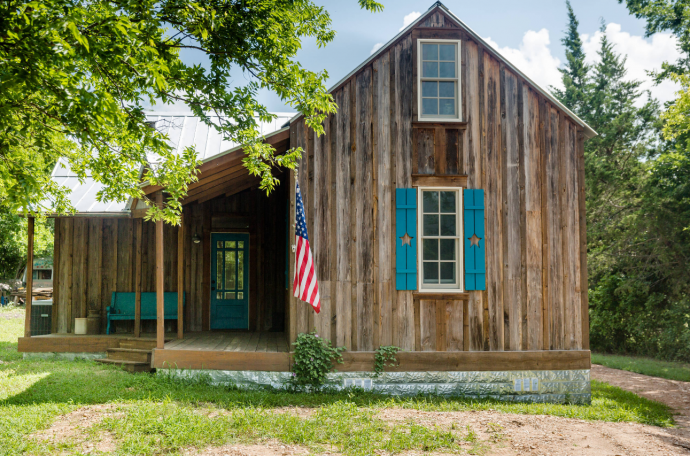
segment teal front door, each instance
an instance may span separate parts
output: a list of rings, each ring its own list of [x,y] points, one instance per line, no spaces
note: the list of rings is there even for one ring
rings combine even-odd
[[[248,263],[249,257],[249,235],[241,233],[212,233],[211,238],[212,249],[211,262],[211,314],[210,329],[248,329],[249,279]]]

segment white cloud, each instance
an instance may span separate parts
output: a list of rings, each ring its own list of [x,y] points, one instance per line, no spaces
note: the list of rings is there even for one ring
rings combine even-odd
[[[383,43],[379,42],[375,44],[374,45],[370,52],[370,55],[372,55],[385,44]]]
[[[404,16],[403,21],[403,25],[399,30],[401,31],[421,16],[421,12],[414,11]]]
[[[489,37],[484,39],[510,62],[541,87],[548,90],[550,86],[562,87],[561,80],[561,75],[558,69],[561,62],[559,59],[551,54],[550,46],[550,38],[548,29],[542,29],[537,32],[530,30],[525,33],[518,49],[507,47],[501,47]]]
[[[665,61],[674,62],[681,56],[677,47],[677,39],[669,33],[657,33],[649,39],[623,32],[620,24],[611,23],[606,26],[606,35],[617,53],[627,56],[626,66],[628,78],[643,81],[641,88],[645,90],[650,89],[653,96],[663,102],[675,99],[674,93],[679,89],[678,85],[670,81],[665,81],[656,87],[648,76],[647,71],[661,69],[661,64]],[[586,55],[586,61],[591,64],[596,63],[599,59],[597,52],[600,47],[600,42],[602,35],[602,31],[598,31],[592,35],[582,34],[583,45]]]

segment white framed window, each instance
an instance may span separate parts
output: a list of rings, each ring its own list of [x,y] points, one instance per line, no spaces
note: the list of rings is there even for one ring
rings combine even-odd
[[[463,290],[462,275],[463,264],[462,225],[462,189],[458,187],[443,188],[419,187],[418,192],[418,235],[422,241],[418,243],[419,281],[418,290],[437,292],[443,291],[452,292],[459,292]]]
[[[418,79],[417,83],[418,93],[418,121],[461,121],[460,78],[460,50],[461,42],[457,40],[438,40],[418,39]]]

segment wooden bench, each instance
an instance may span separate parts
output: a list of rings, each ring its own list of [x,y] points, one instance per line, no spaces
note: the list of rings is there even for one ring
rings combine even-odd
[[[118,320],[135,320],[135,305],[136,293],[132,292],[112,292],[111,305],[107,307],[107,327],[106,334],[110,334],[111,326],[111,321]],[[157,320],[157,301],[155,292],[141,292],[141,320]],[[178,320],[178,313],[177,292],[164,292],[164,320]],[[185,295],[183,292],[183,307],[185,303]]]

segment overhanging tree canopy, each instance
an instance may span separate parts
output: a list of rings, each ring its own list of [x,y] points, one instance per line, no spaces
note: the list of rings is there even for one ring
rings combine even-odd
[[[79,0],[9,1],[0,3],[0,202],[14,210],[37,212],[49,209],[58,212],[70,209],[63,189],[50,180],[48,170],[61,155],[67,158],[73,170],[82,177],[90,173],[96,181],[105,184],[97,198],[120,201],[140,196],[141,168],[148,183],[165,187],[170,196],[163,210],[150,210],[149,217],[175,223],[187,184],[194,180],[198,160],[192,148],[177,156],[160,133],[148,127],[143,107],[148,103],[184,102],[195,115],[222,133],[227,140],[245,145],[245,165],[250,172],[262,177],[261,188],[269,192],[278,183],[272,171],[275,166],[293,168],[301,151],[295,149],[277,157],[270,146],[262,143],[255,116],[266,122],[273,117],[257,99],[257,92],[264,87],[277,93],[285,102],[304,115],[309,126],[318,133],[322,131],[321,121],[337,109],[324,84],[328,73],[307,71],[294,59],[303,39],[312,37],[321,47],[335,38],[327,11],[308,0],[123,0],[119,1]],[[208,66],[185,64],[179,54],[185,49],[201,52],[208,60]],[[231,70],[238,67],[253,76],[245,86],[229,86]],[[358,0],[360,6],[372,12],[383,9],[375,0]]]

